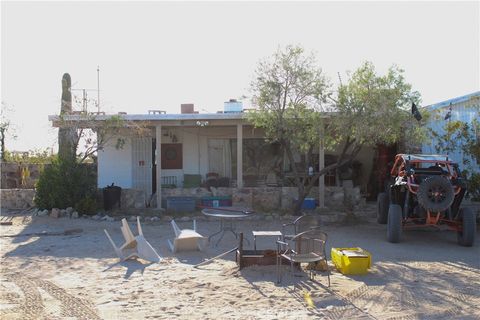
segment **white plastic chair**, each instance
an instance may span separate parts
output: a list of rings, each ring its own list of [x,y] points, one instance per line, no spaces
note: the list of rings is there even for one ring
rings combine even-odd
[[[148,261],[155,262],[160,262],[161,258],[155,250],[150,244],[144,237],[140,222],[139,217],[137,217],[137,223],[138,235],[134,236],[126,220],[127,219],[122,219],[122,224],[121,229],[125,242],[122,246],[118,247],[116,245],[110,236],[108,232],[104,229],[104,231],[113,247],[115,252],[121,261],[124,261],[133,258],[140,258]]]
[[[207,245],[208,239],[200,234],[196,230],[196,220],[193,221],[193,229],[180,229],[174,220],[171,220],[171,224],[175,234],[175,239],[173,239],[173,244],[171,240],[167,240],[169,245],[172,252],[185,251],[191,251],[198,250],[203,251]]]

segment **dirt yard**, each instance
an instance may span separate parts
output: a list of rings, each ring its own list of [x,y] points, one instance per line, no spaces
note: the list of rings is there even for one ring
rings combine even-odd
[[[233,234],[227,234],[218,247],[210,246],[206,252],[186,252],[173,255],[168,249],[167,239],[173,237],[173,231],[167,222],[152,222],[143,224],[144,235],[163,258],[158,265],[135,260],[119,263],[103,231],[107,229],[118,244],[121,240],[120,223],[79,219],[32,217],[27,213],[4,212],[1,221],[13,221],[12,225],[0,226],[1,273],[0,278],[0,319],[7,319],[275,319],[480,319],[480,232],[474,247],[469,248],[457,246],[454,232],[442,231],[405,231],[402,244],[386,243],[385,226],[365,222],[352,226],[329,225],[324,228],[329,235],[329,248],[358,246],[372,252],[373,266],[367,276],[344,276],[332,268],[331,287],[327,287],[326,273],[316,275],[316,281],[309,280],[305,272],[291,275],[286,267],[283,282],[277,285],[275,266],[252,266],[239,271],[231,254],[197,269],[193,265],[238,246]],[[252,243],[251,230],[281,230],[281,221],[242,221],[238,226]],[[217,222],[199,221],[197,230],[204,235],[212,234],[219,227]],[[257,239],[257,248],[274,248],[274,239]],[[314,307],[309,307],[305,297],[306,291],[311,295]],[[67,235],[61,234],[67,229],[82,229]],[[191,227],[191,222],[178,222],[182,228]]]

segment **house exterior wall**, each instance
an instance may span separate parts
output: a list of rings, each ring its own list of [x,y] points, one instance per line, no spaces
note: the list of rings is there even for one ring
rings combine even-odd
[[[208,144],[209,139],[236,139],[236,127],[223,127],[173,127],[169,128],[162,127],[162,143],[182,143],[183,165],[182,169],[162,169],[161,173],[162,177],[169,176],[175,176],[177,181],[177,187],[183,187],[183,174],[200,174],[203,180],[209,171]],[[113,183],[123,188],[133,188],[132,165],[132,145],[131,138],[126,138],[126,143],[122,149],[116,149],[114,140],[103,149],[105,150],[98,152],[98,187],[102,188]],[[362,163],[362,169],[363,173],[359,180],[361,189],[365,191],[368,181],[370,172],[372,168],[373,153],[371,148],[364,148],[355,159]],[[244,139],[259,138],[263,137],[263,131],[246,127],[243,134]],[[339,155],[341,149],[339,146],[338,150],[330,151],[325,153],[335,155]]]
[[[111,139],[98,154],[98,175],[97,184],[98,188],[103,188],[113,183],[117,186],[124,188],[132,188],[132,169],[133,165],[132,160],[132,147],[131,138],[126,137],[124,147],[117,149],[115,145],[116,143],[116,139]]]
[[[432,119],[428,122],[427,126],[440,134],[444,134],[445,132],[443,128],[449,120],[444,120],[445,115],[448,113],[450,106],[450,102],[452,108],[450,121],[461,121],[471,124],[475,120],[480,121],[480,91],[469,95],[453,99],[426,107],[433,113]],[[450,153],[449,158],[458,163],[461,170],[466,169],[480,172],[480,164],[475,159],[468,157],[461,150],[457,150]],[[438,141],[432,138],[432,141],[422,145],[422,152],[428,154],[437,154],[436,148]],[[462,163],[465,158],[469,159],[471,162],[468,168]]]

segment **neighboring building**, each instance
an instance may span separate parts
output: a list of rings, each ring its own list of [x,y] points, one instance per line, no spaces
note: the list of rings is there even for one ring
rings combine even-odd
[[[182,105],[182,114],[168,114],[153,110],[146,114],[137,115],[119,114],[126,121],[142,124],[148,128],[147,133],[139,137],[126,129],[122,136],[124,143],[122,148],[116,148],[117,139],[112,139],[98,154],[98,188],[103,188],[113,183],[125,189],[133,189],[142,192],[145,204],[155,206],[168,195],[202,195],[198,187],[207,185],[210,178],[216,178],[216,186],[232,189],[229,193],[235,197],[234,190],[250,188],[260,188],[245,194],[251,197],[257,197],[262,191],[268,197],[273,196],[278,203],[278,208],[285,208],[295,196],[289,183],[292,178],[291,165],[278,146],[265,143],[263,130],[253,127],[247,120],[237,101],[225,102],[225,111],[218,113],[200,114],[193,111],[193,105]],[[357,172],[350,178],[357,187],[356,195],[360,196],[360,190],[366,192],[371,171],[374,151],[365,147],[357,157]],[[331,197],[344,201],[338,194],[342,190],[338,174],[330,174],[321,178],[314,195],[322,207]],[[328,165],[335,161],[339,152],[326,154],[322,148],[309,161],[316,172],[321,164]],[[112,115],[96,115],[93,121],[88,116],[88,124],[84,116],[76,114],[62,117],[66,121],[74,121],[84,126],[94,126],[96,122],[102,122],[109,119]],[[58,116],[49,116],[54,126],[60,126],[60,120]],[[303,156],[297,155],[299,163]],[[276,192],[271,190],[277,186]]]
[[[432,117],[428,124],[429,127],[434,131],[440,134],[445,134],[444,127],[448,121],[455,121],[459,120],[471,124],[475,121],[480,122],[480,91],[474,93],[451,99],[425,107],[427,109],[432,112]],[[469,157],[462,152],[462,150],[456,150],[449,154],[448,157],[458,163],[461,169],[467,169],[480,171],[480,159],[476,159]],[[439,153],[437,152],[438,141],[434,140],[426,144],[422,145],[422,153],[433,154]],[[467,157],[470,161],[469,168],[464,168],[463,161]],[[480,143],[480,132],[476,132],[477,143]],[[450,118],[447,117],[450,111]]]

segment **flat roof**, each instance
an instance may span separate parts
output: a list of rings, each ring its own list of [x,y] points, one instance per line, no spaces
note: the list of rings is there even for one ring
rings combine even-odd
[[[127,121],[152,121],[159,120],[157,121],[168,120],[207,120],[242,119],[246,118],[245,113],[209,113],[187,114],[125,114],[121,113],[117,114],[74,114],[62,116],[63,120],[68,121],[82,121],[87,120],[87,115],[89,120],[100,121],[104,121],[111,118],[113,116],[118,116]],[[60,120],[60,115],[49,115],[48,117],[50,121],[56,121]]]
[[[424,107],[433,110],[440,109],[438,108],[448,107],[451,103],[453,107],[456,104],[471,100],[471,99],[476,98],[480,98],[480,91],[477,91],[477,92],[454,98]]]
[[[206,113],[184,114],[126,114],[122,113],[116,114],[95,114],[97,113],[81,114],[76,114],[63,115],[61,118],[59,115],[49,115],[48,119],[53,122],[53,126],[58,125],[60,121],[73,122],[101,122],[109,119],[113,116],[117,116],[126,121],[159,122],[170,122],[188,121],[192,122],[201,121],[212,121],[225,123],[246,122],[247,120],[247,113]],[[327,113],[321,117],[325,118],[329,118],[329,116]]]

